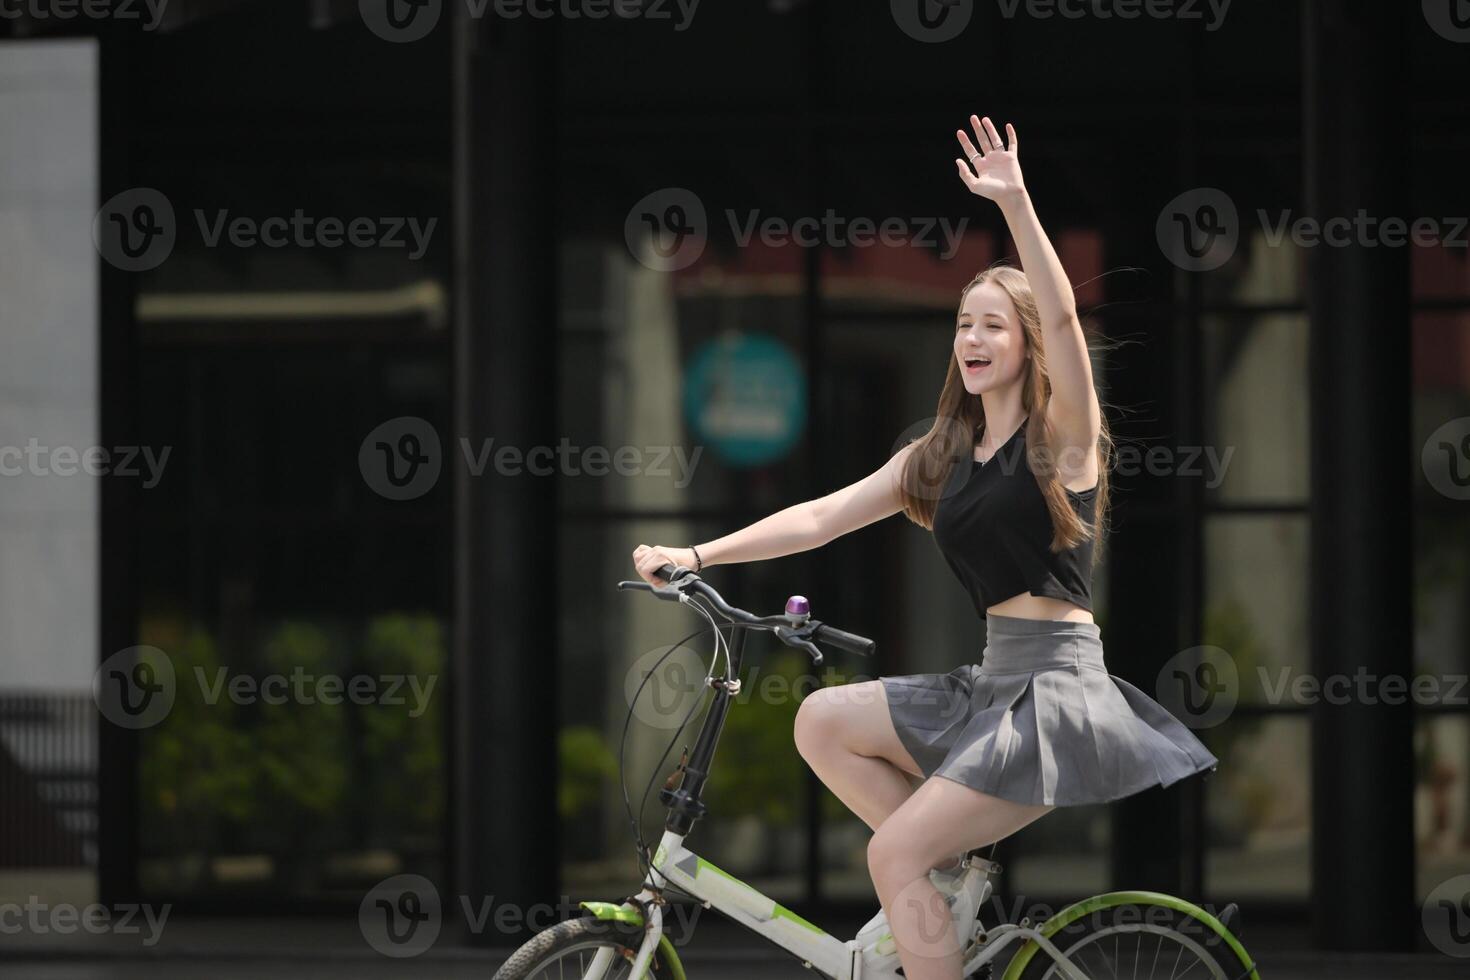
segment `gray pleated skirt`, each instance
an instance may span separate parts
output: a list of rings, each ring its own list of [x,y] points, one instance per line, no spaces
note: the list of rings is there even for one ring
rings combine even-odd
[[[1218,760],[1189,729],[1146,693],[1107,671],[1098,624],[990,615],[982,663],[961,666],[947,673],[880,676],[897,736],[926,776],[939,775],[994,796],[1021,803],[1065,806],[1107,802],[1217,768]]]

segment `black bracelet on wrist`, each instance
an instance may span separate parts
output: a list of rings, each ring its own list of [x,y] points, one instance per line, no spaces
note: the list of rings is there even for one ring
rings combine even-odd
[[[695,546],[691,545],[690,549],[696,560],[696,566],[695,571],[697,572],[702,569],[702,559]]]

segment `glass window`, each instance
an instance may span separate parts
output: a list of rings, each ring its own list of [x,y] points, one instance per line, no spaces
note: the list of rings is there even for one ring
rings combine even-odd
[[[1056,897],[1071,901],[1082,896],[1102,893],[1112,888],[1111,854],[1113,821],[1110,805],[1058,807],[1000,844],[995,858],[1004,866],[1006,891],[1017,896]]]
[[[903,243],[886,246],[880,244],[824,249],[820,255],[821,271],[820,287],[826,314],[839,317],[845,314],[865,317],[904,313],[941,312],[951,329],[962,289],[971,279],[1001,257],[996,234],[969,218],[935,219],[932,226],[921,221],[905,220],[905,233],[927,245]]]
[[[1416,410],[1424,424],[1434,421],[1421,433],[1426,437],[1446,421],[1470,413],[1470,308],[1462,310],[1420,311],[1413,318],[1413,381],[1416,399]]]
[[[1414,319],[1414,437],[1413,484],[1415,491],[1414,673],[1440,680],[1441,703],[1417,715],[1415,737],[1415,805],[1418,897],[1423,901],[1440,883],[1470,870],[1470,685],[1470,562],[1465,547],[1470,538],[1470,457],[1465,440],[1470,439],[1470,311],[1419,312]],[[1416,293],[1463,294],[1465,261],[1440,248],[1415,252]]]
[[[1414,626],[1416,670],[1442,676],[1470,672],[1470,562],[1464,545],[1470,540],[1470,513],[1424,507],[1415,514],[1415,551]]]
[[[1470,300],[1470,265],[1465,247],[1453,248],[1442,245],[1431,246],[1411,246],[1411,270],[1413,294],[1416,300]],[[1439,229],[1439,234],[1447,233],[1451,230],[1446,226]]]
[[[1305,252],[1294,240],[1286,223],[1300,217],[1288,209],[1267,210],[1262,216],[1240,204],[1235,223],[1237,231],[1236,243],[1228,261],[1200,279],[1205,302],[1212,307],[1227,307],[1241,305],[1294,305],[1304,302]],[[1201,197],[1200,203],[1213,203],[1217,208],[1225,206],[1220,200]],[[1220,218],[1228,229],[1228,215]]]
[[[1216,906],[1232,901],[1307,898],[1310,883],[1310,788],[1309,723],[1305,717],[1235,716],[1225,723],[1198,733],[1220,760],[1219,772],[1210,779],[1206,799],[1206,884]]]
[[[1419,715],[1415,728],[1415,837],[1417,845],[1417,900],[1422,901],[1443,881],[1470,872],[1470,713],[1459,711],[1451,714]]]
[[[248,342],[193,341],[145,346],[141,428],[146,440],[171,446],[177,462],[154,491],[143,493],[140,641],[166,653],[178,684],[173,708],[162,721],[140,733],[140,879],[146,895],[313,899],[359,896],[383,877],[403,870],[433,876],[442,874],[446,762],[443,742],[448,646],[449,481],[443,474],[417,499],[389,500],[359,467],[359,448],[386,420],[413,415],[440,438],[440,455],[459,451],[449,440],[446,363],[435,345],[322,344],[296,349],[290,357]]]
[[[685,607],[656,600],[645,592],[615,590],[616,581],[636,579],[630,555],[638,543],[671,545],[713,539],[733,529],[723,520],[569,520],[561,537],[562,559],[572,593],[583,597],[562,621],[562,714],[560,786],[564,884],[573,899],[598,896],[623,886],[638,872],[632,831],[619,782],[619,755],[625,722],[629,726],[622,773],[635,814],[652,779],[642,824],[645,842],[656,843],[667,811],[656,796],[686,749],[692,750],[712,695],[702,684],[711,664],[714,642],[704,619]],[[800,698],[828,677],[813,675],[806,655],[788,648],[767,634],[748,637],[742,659],[742,688],[729,710],[704,798],[710,810],[697,824],[687,843],[703,857],[782,902],[801,901],[805,896],[807,766],[797,753],[791,733]],[[810,580],[808,563],[793,555],[781,561],[710,567],[709,579],[731,603],[758,612],[776,612],[797,583]],[[811,597],[820,619],[821,597]],[[722,656],[715,673],[725,674]]]
[[[1180,459],[1181,467],[1192,467],[1204,482],[1206,493],[1219,504],[1304,504],[1309,494],[1307,332],[1304,314],[1256,314],[1206,317],[1202,323],[1205,378],[1210,396],[1205,399],[1206,427],[1205,446],[1188,451],[1195,459]]]
[[[600,897],[638,873],[631,828],[618,784],[618,751],[629,708],[628,677],[703,623],[679,607],[612,589],[616,580],[636,578],[630,553],[640,543],[681,547],[719,537],[805,498],[808,400],[798,248],[709,250],[687,271],[657,271],[638,263],[627,247],[584,240],[564,244],[563,340],[559,398],[567,432],[587,465],[561,479],[563,565],[585,596],[563,623],[561,786],[564,883],[572,896]],[[710,810],[696,827],[689,845],[720,867],[786,903],[805,899],[807,768],[792,742],[796,694],[769,695],[770,682],[793,688],[803,662],[767,636],[747,642],[742,694],[730,710],[705,798]],[[643,821],[645,839],[656,841],[666,812],[656,793],[696,737],[705,712],[700,707],[668,756],[663,756],[678,726],[699,688],[659,706],[681,684],[703,680],[712,641],[707,634],[670,658],[662,684],[650,682],[633,714],[623,772],[635,810],[651,777],[656,780]],[[753,609],[779,608],[787,596],[750,587],[770,575],[795,592],[804,558],[712,568],[711,580],[734,604]]]
[[[723,275],[718,255],[707,253],[696,267],[701,274],[685,276],[643,268],[625,248],[582,243],[565,246],[563,267],[579,268],[564,294],[560,404],[572,460],[581,465],[561,481],[563,505],[572,510],[591,508],[776,510],[798,501],[808,474],[806,451],[807,370],[801,299],[782,285],[783,273]]]
[[[1205,525],[1205,566],[1203,643],[1226,650],[1236,667],[1241,702],[1291,707],[1289,682],[1309,669],[1307,578],[1308,519],[1302,514],[1229,514],[1219,513],[1208,516]]]

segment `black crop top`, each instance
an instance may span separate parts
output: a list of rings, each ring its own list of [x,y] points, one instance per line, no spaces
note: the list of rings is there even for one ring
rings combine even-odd
[[[1044,496],[1025,459],[1025,423],[984,464],[973,458],[973,451],[957,463],[933,517],[933,534],[944,558],[969,592],[979,615],[984,619],[987,607],[1022,593],[1065,599],[1091,611],[1090,579],[1093,541],[1089,538],[1073,548],[1056,554],[1049,549],[1054,530]],[[1097,485],[1081,492],[1063,488],[1082,520],[1091,523]]]

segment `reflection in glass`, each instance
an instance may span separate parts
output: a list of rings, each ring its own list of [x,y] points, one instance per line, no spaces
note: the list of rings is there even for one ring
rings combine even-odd
[[[635,884],[640,871],[617,769],[624,724],[629,723],[622,775],[635,814],[652,779],[641,823],[645,842],[657,842],[666,812],[656,795],[697,735],[711,698],[704,679],[712,663],[713,640],[702,617],[679,605],[659,601],[644,592],[615,590],[616,581],[637,579],[630,555],[638,543],[665,544],[708,539],[728,530],[705,522],[630,520],[592,526],[579,522],[561,539],[569,593],[583,597],[562,621],[562,728],[560,749],[559,804],[563,824],[563,885],[572,899],[601,898]],[[690,834],[689,846],[706,859],[781,901],[798,901],[804,898],[806,769],[793,744],[792,731],[799,698],[814,687],[807,659],[768,635],[747,638],[741,676],[742,688],[729,709],[704,798],[710,809]],[[712,566],[708,577],[731,602],[756,610],[772,590],[752,588],[740,566]],[[725,672],[723,656],[714,665],[717,676]]]
[[[1470,300],[1470,263],[1465,247],[1451,248],[1441,243],[1433,246],[1410,245],[1411,261],[1412,292],[1415,299],[1447,299]]]
[[[150,898],[355,902],[385,876],[402,872],[438,878],[443,872],[447,774],[443,719],[447,655],[450,479],[439,479],[417,499],[389,500],[358,464],[365,438],[387,420],[410,414],[441,435],[442,453],[459,451],[448,435],[448,387],[442,350],[417,322],[387,324],[366,316],[359,339],[335,341],[307,322],[277,323],[317,341],[281,352],[242,323],[222,335],[192,320],[172,339],[146,343],[141,358],[143,443],[170,446],[177,461],[154,490],[141,495],[139,642],[162,649],[173,663],[179,691],[170,715],[139,735],[139,881]]]
[[[1224,649],[1234,661],[1240,681],[1240,697],[1243,702],[1291,707],[1291,683],[1309,669],[1307,582],[1308,519],[1304,515],[1212,514],[1205,519],[1205,584],[1202,643]]]
[[[1470,715],[1456,714],[1417,718],[1415,735],[1415,831],[1417,862],[1417,900],[1421,901],[1439,884],[1449,878],[1470,873]]]
[[[372,617],[361,624],[335,617],[299,616],[263,623],[261,644],[243,657],[226,655],[216,632],[179,616],[155,614],[143,620],[141,641],[166,652],[177,680],[176,699],[164,721],[140,733],[139,802],[141,833],[139,877],[145,893],[167,896],[234,893],[311,898],[358,896],[386,876],[402,872],[438,875],[445,800],[442,681],[448,624],[432,614],[395,613]]]
[[[1213,901],[1220,903],[1265,898],[1305,898],[1310,884],[1310,794],[1309,725],[1305,717],[1236,717],[1198,734],[1221,763],[1206,795],[1206,883]]]
[[[1193,461],[1208,493],[1221,503],[1304,504],[1309,492],[1307,338],[1305,317],[1298,314],[1259,314],[1249,317],[1206,317],[1203,322],[1204,364],[1211,397],[1205,398],[1206,444]]]
[[[1305,253],[1292,239],[1291,230],[1282,221],[1291,217],[1290,212],[1242,212],[1239,216],[1240,237],[1231,258],[1222,266],[1201,279],[1206,301],[1217,306],[1263,304],[1284,305],[1298,304],[1304,301]],[[1258,217],[1267,217],[1269,224],[1258,223]]]

